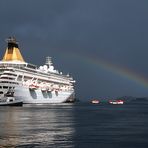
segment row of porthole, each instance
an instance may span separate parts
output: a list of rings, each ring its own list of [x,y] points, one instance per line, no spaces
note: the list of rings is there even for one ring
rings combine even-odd
[[[9,89],[7,88],[12,89],[13,88],[14,90],[14,87],[2,86],[0,86],[0,89],[4,88],[2,89]]]

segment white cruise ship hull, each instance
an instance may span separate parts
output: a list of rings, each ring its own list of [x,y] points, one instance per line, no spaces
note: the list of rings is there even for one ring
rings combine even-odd
[[[41,91],[40,89],[36,90],[31,90],[28,88],[21,86],[23,87],[16,87],[15,90],[14,97],[23,101],[23,103],[28,104],[37,104],[54,103],[52,104],[57,103],[63,103],[67,101],[69,99],[73,99],[74,101],[74,92],[72,91],[57,91],[59,92],[51,91]]]

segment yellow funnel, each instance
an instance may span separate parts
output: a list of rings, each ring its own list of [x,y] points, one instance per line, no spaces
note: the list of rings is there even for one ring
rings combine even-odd
[[[8,43],[8,47],[7,47],[2,61],[19,61],[24,62],[24,60],[21,54],[17,43],[15,39],[11,37],[7,40]]]

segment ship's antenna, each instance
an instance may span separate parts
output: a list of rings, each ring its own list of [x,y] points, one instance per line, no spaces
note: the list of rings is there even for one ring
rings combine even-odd
[[[18,44],[18,43],[15,38],[16,37],[10,37],[6,39],[6,40],[7,43],[11,43]]]
[[[46,56],[46,61],[45,63],[49,68],[52,64],[52,58],[48,56],[47,58]]]

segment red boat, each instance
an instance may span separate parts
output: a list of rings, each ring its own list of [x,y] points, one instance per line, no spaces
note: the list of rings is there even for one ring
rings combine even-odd
[[[99,104],[100,102],[100,101],[95,99],[90,101],[92,102],[90,103],[95,104]]]
[[[112,104],[124,104],[124,101],[122,100],[112,100],[114,101],[110,100],[109,103]]]

